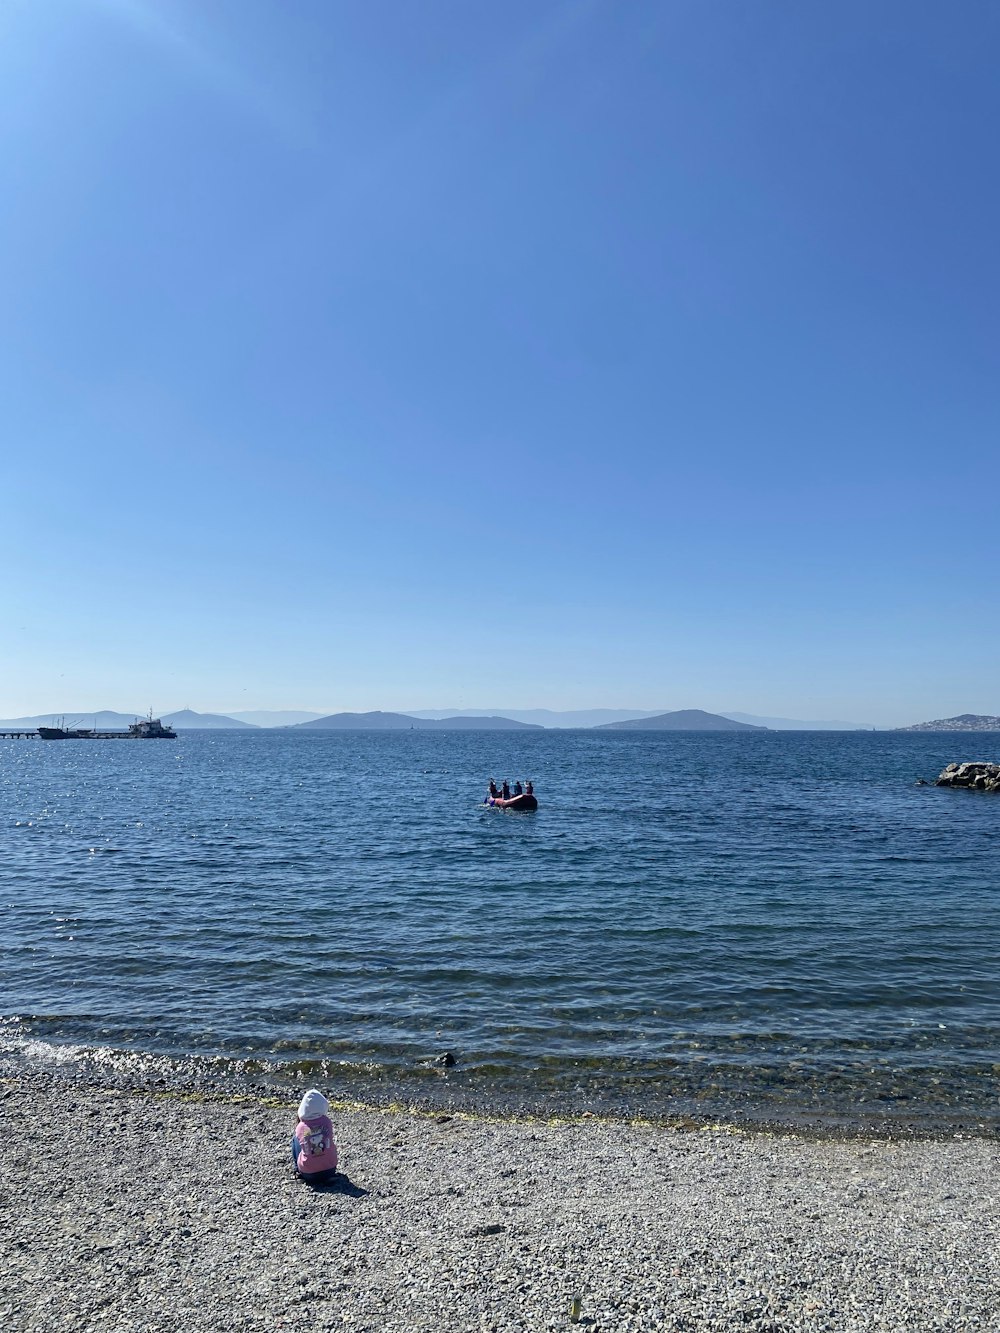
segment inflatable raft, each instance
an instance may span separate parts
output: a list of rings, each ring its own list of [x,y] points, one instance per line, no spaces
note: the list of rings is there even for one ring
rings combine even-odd
[[[533,794],[523,793],[505,800],[501,797],[495,798],[489,798],[489,804],[497,808],[518,811],[536,811],[538,807],[537,799]]]

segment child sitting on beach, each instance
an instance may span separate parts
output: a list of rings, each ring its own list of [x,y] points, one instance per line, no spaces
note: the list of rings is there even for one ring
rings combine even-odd
[[[329,1105],[326,1097],[318,1090],[312,1089],[306,1092],[298,1108],[298,1123],[292,1137],[291,1146],[296,1173],[300,1178],[312,1181],[329,1180],[337,1171],[338,1155],[332,1125],[328,1115]]]

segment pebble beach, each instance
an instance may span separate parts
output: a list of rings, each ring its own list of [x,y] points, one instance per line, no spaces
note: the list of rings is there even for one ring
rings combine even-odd
[[[585,1116],[565,1123],[335,1106],[342,1172],[330,1187],[313,1188],[294,1178],[288,1146],[295,1108],[263,1098],[112,1088],[28,1072],[0,1080],[0,1328],[22,1333],[69,1329],[101,1331],[370,1330],[724,1330],[980,1330],[1000,1328],[1000,1147],[994,1138],[880,1139],[737,1130],[723,1125],[628,1123]]]

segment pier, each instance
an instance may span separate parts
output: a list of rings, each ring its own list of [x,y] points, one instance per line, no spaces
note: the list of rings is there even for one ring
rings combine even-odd
[[[136,739],[135,733],[125,730],[114,731],[94,731],[82,733],[70,732],[63,736],[44,739],[74,740]],[[0,730],[0,739],[42,739],[38,729],[16,729],[14,730]]]
[[[146,719],[138,719],[123,730],[99,730],[75,724],[69,727],[65,726],[65,717],[61,718],[58,725],[45,725],[39,724],[34,728],[19,727],[0,729],[0,739],[40,739],[45,741],[78,740],[157,739],[176,739],[176,732],[169,726],[164,726],[161,720],[154,718],[151,709]]]

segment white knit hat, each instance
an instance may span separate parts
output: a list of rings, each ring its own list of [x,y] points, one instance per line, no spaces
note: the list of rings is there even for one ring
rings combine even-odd
[[[329,1107],[328,1099],[319,1091],[315,1089],[310,1089],[305,1094],[298,1108],[298,1113],[300,1120],[307,1120],[316,1118],[327,1114]]]

